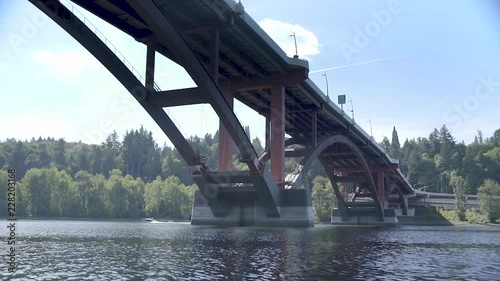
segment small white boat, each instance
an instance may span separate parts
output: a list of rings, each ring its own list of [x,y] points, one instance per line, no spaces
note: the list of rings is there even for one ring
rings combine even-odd
[[[142,220],[146,222],[152,222],[155,220],[151,217],[147,218],[143,218]]]

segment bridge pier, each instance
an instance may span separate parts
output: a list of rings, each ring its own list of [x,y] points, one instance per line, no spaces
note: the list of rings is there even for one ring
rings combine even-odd
[[[270,217],[266,212],[266,208],[258,198],[257,194],[253,188],[227,188],[219,193],[218,198],[225,210],[225,216],[214,216],[211,208],[204,204],[207,200],[201,192],[197,191],[195,196],[191,220],[191,225],[208,225],[231,226],[271,226],[294,227],[310,227],[314,226],[314,222],[311,195],[311,191],[304,189],[283,189],[279,191],[280,213],[280,217]]]
[[[367,207],[365,211],[364,208],[347,209],[347,217],[342,217],[342,211],[338,208],[334,208],[332,212],[331,220],[331,224],[338,225],[396,225],[398,222],[396,215],[395,209],[384,209],[384,220],[381,220],[375,210]]]

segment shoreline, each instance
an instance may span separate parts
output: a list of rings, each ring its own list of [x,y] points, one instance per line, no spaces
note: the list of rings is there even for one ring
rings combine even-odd
[[[46,221],[50,220],[55,221],[98,221],[121,222],[145,222],[140,218],[82,218],[62,217],[16,217],[17,221],[29,220],[30,221]],[[155,221],[162,222],[190,222],[190,220],[176,219],[155,219]],[[1,220],[6,220],[9,218],[5,216],[0,217]]]
[[[398,217],[398,221],[397,226],[448,226],[471,227],[500,227],[500,223],[472,223],[457,221],[451,221],[443,219],[433,220],[414,218],[416,217]],[[108,222],[137,222],[152,223],[150,222],[145,222],[140,218],[81,218],[59,217],[18,217],[16,221],[21,222],[24,220],[29,221],[78,221],[85,222],[83,221]],[[154,219],[158,223],[190,223],[190,220],[176,219],[170,219],[166,218],[164,219]],[[320,223],[322,222],[314,224],[324,226],[333,225],[329,223]],[[9,217],[0,217],[0,219],[7,220]]]

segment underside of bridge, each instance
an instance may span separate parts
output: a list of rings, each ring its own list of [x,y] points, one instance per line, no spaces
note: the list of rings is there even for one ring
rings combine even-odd
[[[408,197],[415,193],[398,168],[398,161],[392,158],[308,79],[308,63],[298,58],[289,58],[243,10],[242,6],[231,0],[93,0],[74,0],[73,2],[111,24],[147,46],[145,80],[138,79],[105,43],[65,6],[54,0],[29,0],[44,12],[79,42],[107,68],[137,100],[169,138],[192,171],[193,178],[198,187],[195,197],[192,215],[192,224],[297,226],[313,226],[311,190],[302,188],[302,178],[314,161],[318,159],[325,170],[337,196],[338,206],[332,215],[332,223],[395,223],[394,211],[387,208],[396,205],[405,215]],[[207,166],[205,156],[195,152],[163,108],[203,103],[210,104],[220,119],[218,170],[212,170]],[[162,55],[182,66],[198,87],[175,90],[161,91],[155,84],[155,54]],[[257,154],[233,110],[235,98],[265,117],[266,137],[266,150],[261,156]],[[239,150],[239,160],[247,165],[247,170],[234,170],[232,147],[234,142]],[[291,171],[285,171],[285,157],[301,157],[300,164]],[[355,194],[349,198],[349,186]],[[285,140],[285,133],[292,137]]]

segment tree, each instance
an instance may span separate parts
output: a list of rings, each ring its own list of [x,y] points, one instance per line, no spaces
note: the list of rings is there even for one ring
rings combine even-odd
[[[140,177],[147,181],[154,179],[161,171],[160,151],[157,144],[154,140],[151,132],[145,129],[141,126],[139,130],[133,130],[126,133],[123,142],[122,154],[125,166],[124,172],[133,176],[134,177]]]
[[[445,172],[444,171],[452,168],[452,156],[454,152],[455,141],[451,134],[444,124],[439,131],[439,139],[441,144],[438,156],[439,156],[436,161],[436,165],[441,172]]]
[[[455,210],[458,217],[460,221],[465,221],[466,217],[465,215],[466,207],[465,209],[466,201],[466,197],[469,192],[469,184],[466,179],[458,175],[457,171],[452,171],[450,177],[450,184],[453,188],[454,196],[455,194]]]
[[[478,189],[478,193],[480,201],[481,206],[481,210],[487,217],[490,222],[494,222],[500,218],[500,184],[492,180],[488,179],[484,181],[482,186]]]
[[[483,134],[481,130],[478,130],[477,132],[476,139],[477,137],[477,142],[481,144],[483,143]]]
[[[0,202],[7,202],[7,198],[8,184],[7,186],[8,179],[8,175],[6,171],[1,169],[0,170],[0,183],[1,181],[0,188]],[[5,216],[6,218],[8,214],[7,212],[7,203],[5,203],[6,207],[1,210],[0,212],[0,216]],[[18,205],[18,203],[15,204]]]
[[[312,196],[314,215],[316,219],[321,222],[330,222],[333,209],[336,205],[336,197],[333,190],[331,183],[326,178],[320,177],[316,177],[313,182]]]
[[[27,170],[25,166],[25,161],[27,156],[26,149],[25,145],[21,141],[17,141],[15,144],[12,154],[12,158],[9,162],[12,168],[13,166],[16,170],[16,175],[17,177],[22,178],[25,174]]]
[[[78,215],[78,211],[79,207],[74,199],[75,195],[72,179],[71,178],[66,171],[57,171],[57,169],[53,167],[48,171],[49,175],[50,204],[50,215],[60,217],[68,216],[73,217]]]
[[[7,158],[4,154],[0,153],[0,170],[4,167],[7,162]]]
[[[127,190],[124,188],[123,183],[124,179],[122,174],[120,170],[115,169],[110,172],[110,176],[106,183],[106,198],[105,205],[108,215],[113,218],[117,218],[126,217],[123,215],[129,207],[128,194]]]
[[[145,204],[144,209],[146,215],[155,217],[164,216],[166,213],[165,209],[166,207],[163,194],[163,183],[159,175],[155,180],[145,185],[145,189],[144,200]]]
[[[92,175],[86,171],[80,171],[75,174],[74,179],[74,185],[76,196],[76,201],[79,202],[79,209],[78,216],[83,217],[89,218],[94,217],[101,217],[105,215],[104,204],[103,202],[105,198],[105,180],[103,175]]]
[[[139,178],[134,179],[131,175],[126,175],[123,180],[123,187],[127,192],[128,209],[123,210],[123,216],[131,218],[135,218],[142,217],[144,213],[143,214],[144,206],[144,185],[143,181]]]
[[[121,147],[121,143],[120,143],[118,134],[117,134],[116,130],[112,130],[114,131],[109,135],[107,137],[104,143],[103,142],[103,147],[104,147],[108,149],[115,148],[119,148]]]
[[[263,153],[264,149],[261,142],[259,138],[258,139],[257,137],[252,140],[252,144],[257,154],[259,155]]]
[[[394,158],[399,159],[400,155],[400,144],[397,132],[395,126],[393,128],[392,136],[392,140],[389,149],[389,154]]]
[[[50,173],[49,169],[30,169],[26,174],[23,180],[22,195],[24,199],[25,206],[28,216],[49,216],[50,200],[50,189],[49,191],[50,184],[49,179]]]
[[[390,142],[389,140],[385,135],[381,143],[379,144],[388,152],[390,148]]]
[[[65,140],[62,138],[57,141],[54,152],[54,160],[56,167],[60,170],[64,169],[68,166],[65,151],[66,153],[66,144]]]

